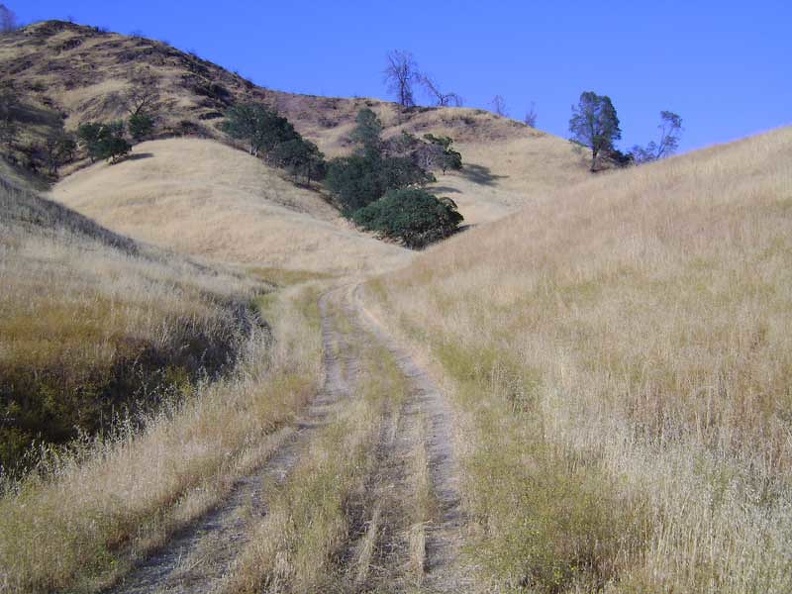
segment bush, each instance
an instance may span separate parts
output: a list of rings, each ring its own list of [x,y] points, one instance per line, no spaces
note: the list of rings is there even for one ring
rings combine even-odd
[[[452,201],[439,199],[426,191],[418,189],[401,189],[390,191],[382,198],[355,212],[352,216],[354,222],[365,229],[379,233],[385,237],[402,241],[406,246],[414,249],[423,247],[430,243],[447,237],[456,232],[463,218],[457,211]]]
[[[315,144],[302,138],[296,138],[277,145],[270,153],[268,161],[275,166],[285,168],[296,178],[301,176],[308,182],[323,179],[326,173],[326,165],[323,155]]]

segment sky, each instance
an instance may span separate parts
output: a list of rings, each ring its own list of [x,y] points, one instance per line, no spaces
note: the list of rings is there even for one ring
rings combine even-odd
[[[502,96],[509,116],[521,121],[533,104],[537,128],[567,139],[571,108],[585,90],[611,97],[621,123],[622,140],[616,145],[623,150],[658,139],[661,110],[669,110],[683,117],[682,153],[792,124],[792,0],[656,0],[652,1],[504,0],[475,1],[463,0],[361,0],[224,2],[149,0],[11,0],[5,3],[22,24],[51,19],[71,20],[125,34],[135,33],[167,42],[181,50],[191,51],[262,86],[282,91],[342,97],[360,96],[392,100],[382,76],[388,51],[410,51],[420,70],[432,76],[444,92],[454,92],[463,97],[465,106],[492,109],[494,96]],[[418,93],[418,103],[430,105],[429,98]]]

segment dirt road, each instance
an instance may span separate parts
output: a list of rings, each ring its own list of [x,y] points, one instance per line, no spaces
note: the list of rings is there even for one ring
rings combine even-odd
[[[337,544],[331,569],[334,584],[343,592],[382,591],[469,592],[470,582],[460,560],[463,521],[459,507],[459,490],[452,446],[453,416],[447,403],[428,375],[363,306],[358,286],[348,285],[325,293],[320,301],[324,355],[324,384],[320,392],[293,425],[272,436],[272,455],[256,472],[237,481],[225,502],[171,539],[167,545],[140,564],[111,591],[115,594],[233,592],[229,579],[238,556],[253,537],[252,527],[270,512],[271,493],[289,480],[293,469],[307,453],[318,432],[336,420],[344,409],[361,397],[361,381],[374,349],[393,358],[404,388],[396,406],[383,407],[370,464],[358,496],[347,505],[345,539]]]

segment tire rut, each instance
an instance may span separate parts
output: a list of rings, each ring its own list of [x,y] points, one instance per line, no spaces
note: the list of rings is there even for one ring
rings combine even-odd
[[[425,592],[458,592],[472,590],[472,577],[462,566],[460,555],[464,518],[461,511],[458,473],[453,448],[453,415],[450,405],[427,373],[363,305],[360,294],[361,284],[345,293],[346,307],[359,331],[370,335],[389,352],[407,382],[408,394],[399,411],[390,422],[391,432],[384,431],[379,445],[380,487],[389,493],[393,511],[404,514],[399,504],[415,490],[414,478],[404,462],[407,458],[424,455],[428,469],[429,487],[434,505],[432,516],[424,526],[405,526],[403,519],[401,534],[382,534],[380,545],[385,554],[376,569],[381,578],[390,575],[406,585],[417,586]],[[421,564],[419,580],[410,579],[409,567]],[[379,516],[381,504],[373,506],[370,516]],[[395,583],[389,583],[391,591],[398,591]],[[378,499],[389,502],[387,496]],[[417,547],[424,548],[419,554]]]

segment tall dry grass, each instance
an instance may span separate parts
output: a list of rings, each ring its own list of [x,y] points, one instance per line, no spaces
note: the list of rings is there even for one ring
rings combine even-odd
[[[468,510],[475,522],[472,559],[483,567],[482,583],[491,588],[547,592],[604,590],[610,592],[786,592],[792,587],[792,430],[792,129],[787,129],[629,171],[608,173],[569,189],[556,192],[505,221],[461,235],[425,255],[412,266],[377,283],[369,293],[415,343],[424,346],[454,380]]]
[[[83,452],[52,461],[51,470],[44,479],[33,476],[17,485],[0,499],[0,592],[96,591],[115,581],[139,558],[167,541],[168,537],[219,502],[228,493],[234,481],[265,461],[291,431],[290,424],[295,414],[315,392],[319,378],[321,342],[315,292],[306,288],[284,291],[281,297],[262,300],[265,318],[272,321],[272,334],[259,332],[248,342],[246,355],[230,377],[199,388],[192,398],[151,416],[142,432],[119,432],[114,439],[87,444]]]
[[[33,440],[59,444],[76,436],[77,431],[92,433],[110,428],[116,417],[150,409],[165,396],[164,392],[188,391],[198,378],[215,376],[231,364],[254,319],[246,312],[259,284],[230,271],[212,270],[139,246],[60,206],[4,182],[0,187],[0,203],[4,209],[0,223],[0,390],[3,396],[0,426],[0,464],[8,473],[20,461]]]

